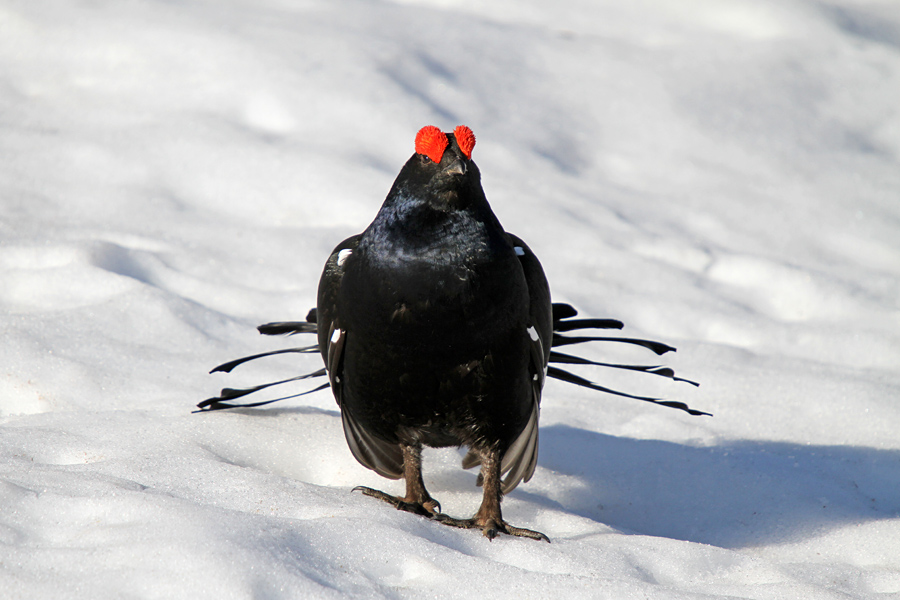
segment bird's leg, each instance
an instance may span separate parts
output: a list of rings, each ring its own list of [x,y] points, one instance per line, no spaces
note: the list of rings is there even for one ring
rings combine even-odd
[[[432,518],[440,514],[440,504],[428,494],[422,477],[421,464],[421,446],[400,444],[404,461],[404,476],[406,483],[406,495],[402,497],[393,496],[381,491],[362,486],[355,487],[353,491],[360,491],[365,495],[380,499],[394,506],[398,509]]]
[[[500,503],[502,498],[501,485],[501,461],[500,452],[494,448],[489,450],[481,452],[482,466],[481,472],[483,480],[483,500],[479,509],[472,519],[456,519],[438,514],[437,519],[442,523],[450,526],[473,529],[480,528],[485,536],[492,540],[500,533],[550,542],[549,538],[542,533],[509,525],[502,518]]]

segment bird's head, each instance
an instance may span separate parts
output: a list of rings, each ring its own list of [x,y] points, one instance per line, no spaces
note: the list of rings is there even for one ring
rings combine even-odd
[[[461,195],[466,195],[466,189],[480,188],[480,174],[472,158],[472,153],[475,143],[475,136],[469,127],[461,125],[456,127],[452,133],[446,133],[434,126],[427,126],[420,129],[415,138],[415,147],[416,153],[407,164],[410,169],[410,183],[424,191],[433,200],[446,203],[450,206],[458,205]]]
[[[380,252],[389,247],[393,253],[406,253],[420,257],[430,252],[440,256],[462,253],[472,257],[473,247],[486,248],[495,241],[501,245],[506,244],[502,227],[493,213],[482,189],[479,169],[472,160],[475,137],[470,128],[460,125],[451,133],[446,133],[433,126],[427,126],[418,131],[415,140],[415,152],[402,168],[375,219],[362,235],[359,248],[363,251],[370,246]]]

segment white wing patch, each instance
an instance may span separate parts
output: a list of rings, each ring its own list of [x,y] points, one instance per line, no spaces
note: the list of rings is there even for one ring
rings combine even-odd
[[[341,267],[346,260],[352,253],[352,249],[343,249],[338,252],[337,261],[337,267]]]
[[[521,256],[525,255],[525,252],[523,248],[519,246],[514,246],[514,250],[517,256]]]
[[[533,342],[537,342],[539,338],[539,336],[536,330],[533,326],[528,326],[527,331],[530,337]]]

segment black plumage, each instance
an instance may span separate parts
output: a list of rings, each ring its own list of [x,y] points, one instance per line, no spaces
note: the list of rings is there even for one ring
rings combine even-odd
[[[615,340],[642,345],[660,354],[673,348],[657,342],[627,338],[567,337],[561,334],[573,330],[622,327],[616,320],[574,319],[575,311],[567,305],[551,304],[549,287],[539,260],[521,239],[505,231],[489,206],[481,185],[479,169],[471,159],[474,137],[469,129],[461,126],[448,135],[433,127],[422,128],[416,140],[416,152],[404,165],[373,222],[365,231],[340,243],[328,258],[319,285],[317,306],[304,323],[274,323],[259,328],[264,334],[315,332],[326,369],[310,374],[244,390],[227,390],[199,405],[201,409],[229,408],[225,402],[279,383],[326,374],[341,412],[345,436],[356,460],[389,479],[405,478],[406,494],[399,498],[371,488],[356,488],[400,508],[456,527],[479,528],[490,539],[499,533],[548,540],[542,533],[508,525],[501,517],[500,498],[533,475],[537,463],[539,406],[546,375],[603,391],[663,404],[700,415],[685,405],[612,391],[547,363],[588,364],[643,371],[676,379],[671,369],[594,362],[554,351],[550,347],[593,341]],[[443,514],[424,486],[421,469],[421,447],[467,446],[463,468],[481,465],[482,504],[472,519],[456,519]],[[265,353],[223,364],[215,370],[228,371]],[[303,347],[272,352],[310,352],[316,347]]]

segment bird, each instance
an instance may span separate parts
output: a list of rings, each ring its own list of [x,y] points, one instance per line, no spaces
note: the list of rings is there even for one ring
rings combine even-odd
[[[578,312],[568,304],[552,303],[548,280],[539,259],[522,239],[504,229],[487,200],[473,153],[476,140],[471,128],[461,124],[449,133],[429,124],[415,134],[414,152],[402,167],[373,221],[363,232],[341,241],[329,255],[319,282],[316,306],[303,322],[274,322],[259,327],[263,334],[316,333],[318,344],[263,353],[222,364],[212,370],[228,372],[243,362],[286,352],[321,353],[325,369],[244,390],[227,389],[198,405],[201,411],[267,404],[278,400],[238,405],[226,402],[280,383],[327,375],[328,382],[304,394],[330,387],[340,411],[344,435],[352,455],[363,466],[390,480],[405,479],[404,496],[362,486],[353,489],[399,509],[456,528],[479,529],[490,540],[501,534],[550,542],[546,534],[507,523],[502,516],[501,498],[534,475],[538,460],[540,407],[545,381],[550,377],[605,392],[674,407],[695,415],[706,414],[681,403],[618,392],[554,366],[549,362],[625,368],[685,381],[665,367],[601,363],[559,352],[555,347],[594,341],[617,341],[643,346],[659,354],[675,349],[665,344],[642,339],[563,335],[580,329],[620,329],[623,323],[612,319],[572,319]],[[462,468],[481,467],[476,484],[482,487],[482,502],[472,518],[455,518],[441,512],[440,504],[426,489],[422,472],[422,448],[466,447]]]

